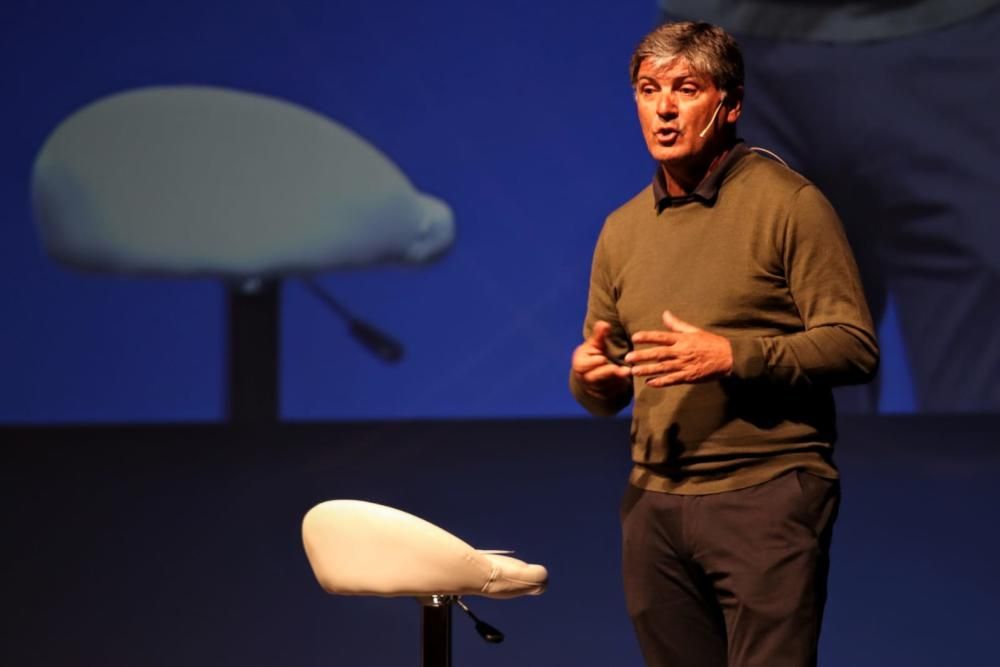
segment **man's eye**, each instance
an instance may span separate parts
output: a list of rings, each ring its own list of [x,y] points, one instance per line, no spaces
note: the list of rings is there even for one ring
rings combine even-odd
[[[682,94],[687,95],[694,95],[699,90],[693,86],[682,86],[679,90]]]

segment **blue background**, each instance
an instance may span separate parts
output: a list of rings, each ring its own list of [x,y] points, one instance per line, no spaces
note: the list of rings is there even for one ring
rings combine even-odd
[[[604,216],[646,184],[653,169],[639,134],[626,69],[633,44],[658,18],[653,3],[510,2],[497,5],[450,1],[428,3],[282,2],[217,3],[105,2],[86,4],[47,0],[6,9],[2,27],[0,74],[4,83],[4,149],[0,157],[0,214],[4,218],[0,265],[8,288],[0,293],[0,311],[9,314],[0,333],[0,421],[11,423],[203,421],[223,417],[226,337],[223,287],[212,281],[169,281],[77,274],[45,257],[34,228],[28,199],[31,162],[49,133],[71,112],[107,94],[149,84],[209,84],[274,95],[313,109],[354,130],[397,162],[419,189],[443,198],[455,210],[457,245],[439,264],[417,269],[387,268],[322,275],[322,283],[356,314],[393,334],[406,345],[406,358],[397,366],[386,365],[359,347],[329,310],[293,280],[282,290],[281,413],[287,419],[356,419],[424,417],[555,416],[584,414],[564,389],[569,353],[580,339],[591,251]],[[904,356],[891,310],[882,325],[884,357],[880,406],[884,412],[909,412],[914,408]]]

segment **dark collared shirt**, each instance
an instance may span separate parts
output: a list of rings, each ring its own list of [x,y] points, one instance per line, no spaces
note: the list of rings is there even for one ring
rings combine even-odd
[[[742,140],[737,140],[719,164],[705,176],[692,193],[674,198],[667,192],[666,175],[662,166],[657,165],[653,180],[653,186],[654,200],[658,213],[662,212],[665,208],[693,201],[698,201],[707,205],[713,204],[725,176],[734,164],[751,151]]]

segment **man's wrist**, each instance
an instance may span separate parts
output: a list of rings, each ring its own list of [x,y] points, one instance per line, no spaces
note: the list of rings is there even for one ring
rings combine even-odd
[[[723,377],[731,377],[733,374],[735,363],[735,357],[731,340],[725,337],[722,337],[724,342],[724,358]]]
[[[765,374],[765,360],[761,339],[757,337],[748,337],[746,338],[735,338],[729,339],[732,352],[732,368],[728,376],[745,380],[755,379]]]

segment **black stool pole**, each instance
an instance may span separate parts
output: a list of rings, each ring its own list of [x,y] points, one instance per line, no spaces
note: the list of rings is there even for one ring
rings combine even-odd
[[[247,424],[273,424],[279,420],[279,370],[281,281],[277,279],[265,280],[248,280],[239,285],[229,286],[227,291],[229,338],[227,411],[230,423]]]
[[[422,610],[422,667],[451,667],[451,628],[452,596],[434,595],[427,598],[421,598]]]

